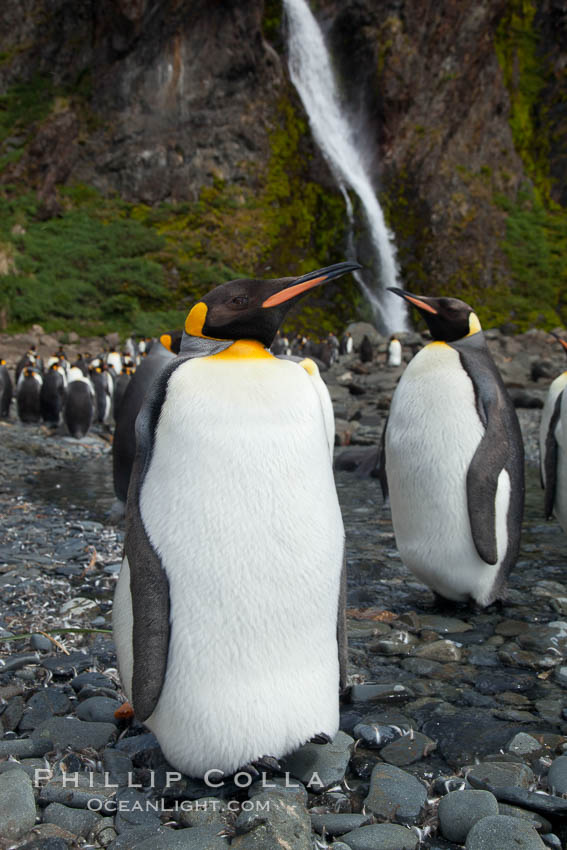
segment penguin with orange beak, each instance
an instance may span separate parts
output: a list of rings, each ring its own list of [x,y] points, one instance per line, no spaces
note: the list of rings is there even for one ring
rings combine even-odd
[[[487,346],[478,317],[469,305],[457,299],[418,296],[400,289],[390,290],[413,306],[425,320],[433,338],[411,361],[396,387],[383,440],[384,451],[381,464],[383,486],[388,488],[397,546],[404,564],[437,594],[447,599],[464,602],[473,600],[484,607],[502,596],[508,573],[517,560],[524,501],[523,442],[515,410]]]
[[[138,719],[154,732],[169,763],[189,775],[203,777],[210,769],[229,775],[244,767],[251,772],[277,765],[280,758],[309,740],[330,741],[338,731],[340,682],[344,683],[346,646],[344,622],[344,532],[333,476],[334,417],[329,396],[313,361],[295,362],[274,357],[268,350],[289,308],[310,289],[359,268],[357,263],[341,263],[297,278],[232,280],[208,293],[187,315],[179,355],[163,369],[148,392],[136,422],[136,455],[128,492],[124,558],[115,597],[113,626],[122,683]]]

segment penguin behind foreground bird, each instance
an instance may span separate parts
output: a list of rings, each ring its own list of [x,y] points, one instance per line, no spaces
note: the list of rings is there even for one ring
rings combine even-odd
[[[13,386],[11,377],[5,360],[2,358],[0,361],[0,418],[6,418],[9,416],[10,406],[13,394]]]
[[[25,366],[21,372],[17,383],[16,392],[16,397],[18,416],[23,423],[38,423],[41,417],[40,404],[40,393],[43,380],[41,375],[33,368],[29,366]]]
[[[563,371],[550,385],[542,413],[540,428],[540,468],[542,485],[545,491],[544,508],[546,520],[555,514],[563,531],[567,533],[567,404],[564,399],[564,390],[567,385],[567,371]],[[557,335],[553,334],[566,352],[567,354],[567,343]]]
[[[94,389],[89,378],[85,376],[79,367],[74,366],[70,369],[64,413],[65,423],[70,434],[77,439],[81,438],[87,434],[91,426],[95,413],[96,398]]]
[[[132,376],[119,402],[115,415],[116,424],[112,446],[114,491],[118,501],[122,506],[126,502],[131,473],[135,455],[135,423],[147,391],[157,376],[179,351],[181,340],[181,332],[173,332],[160,335],[159,342],[153,345],[149,354],[144,357]],[[119,511],[124,510],[120,506]]]
[[[359,267],[354,263],[343,263],[295,279],[230,281],[208,293],[188,314],[180,353],[155,380],[136,421],[136,457],[128,495],[124,559],[114,601],[114,634],[122,683],[137,715],[155,734],[168,761],[187,775],[202,776],[211,768],[229,774],[244,766],[269,764],[313,738],[319,741],[333,738],[338,729],[339,681],[344,681],[344,532],[332,472],[334,424],[331,400],[314,364],[277,359],[266,350],[294,299],[313,287]]]
[[[523,442],[515,410],[489,352],[477,316],[468,305],[457,299],[416,296],[398,289],[390,290],[415,306],[426,321],[434,341],[417,353],[400,379],[393,398],[383,440],[384,450],[381,466],[387,480],[397,545],[404,564],[440,596],[457,601],[473,600],[484,607],[502,595],[507,575],[518,556],[524,496]]]
[[[47,426],[58,427],[65,403],[67,381],[62,367],[57,363],[53,363],[49,368],[44,377],[40,392],[40,403],[41,417]]]

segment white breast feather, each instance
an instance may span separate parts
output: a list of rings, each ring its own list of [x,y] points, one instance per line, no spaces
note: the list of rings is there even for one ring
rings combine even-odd
[[[159,420],[152,460],[141,491],[141,512],[148,534],[166,570],[169,579],[172,623],[167,675],[160,701],[146,724],[156,733],[166,757],[193,776],[213,767],[229,772],[262,755],[282,756],[321,730],[333,736],[338,728],[336,617],[344,542],[342,522],[333,479],[326,428],[319,395],[311,377],[295,363],[279,360],[226,361],[207,358],[189,361],[172,374]],[[126,648],[118,653],[128,660],[127,637],[116,637]],[[126,635],[128,614],[121,622]]]
[[[486,604],[507,548],[506,526],[510,489],[509,475],[504,469],[499,476],[496,500],[496,530],[498,563],[490,566],[480,558],[474,544],[468,515],[466,481],[467,470],[483,435],[484,428],[476,411],[472,382],[462,367],[457,352],[446,345],[436,343],[426,347],[412,360],[399,383],[393,398],[386,435],[386,460],[392,515],[397,544],[403,561],[421,580],[446,598],[464,600],[471,596],[481,604]]]

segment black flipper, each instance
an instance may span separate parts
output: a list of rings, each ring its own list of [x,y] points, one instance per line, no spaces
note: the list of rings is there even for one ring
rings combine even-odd
[[[482,331],[450,344],[459,354],[462,365],[469,376],[474,388],[477,411],[485,430],[467,473],[467,496],[469,517],[473,539],[479,555],[486,563],[494,564],[498,561],[495,519],[495,502],[499,475],[504,468],[510,477],[510,499],[508,513],[508,548],[502,563],[498,584],[502,585],[510,568],[516,561],[519,549],[524,497],[524,460],[523,443],[519,424],[515,410],[485,342]]]
[[[386,451],[385,447],[387,426],[388,426],[389,416],[385,422],[381,437],[378,461],[374,471],[371,473],[372,477],[377,477],[380,483],[384,504],[388,501],[389,493],[386,471]]]
[[[556,486],[556,472],[557,466],[558,446],[555,436],[555,431],[561,412],[563,390],[557,397],[549,424],[545,442],[545,455],[542,463],[545,475],[544,508],[545,514],[545,518],[548,519],[552,517],[555,500]]]
[[[346,561],[346,549],[343,556],[343,565],[341,573],[339,598],[337,616],[337,635],[339,666],[339,690],[342,691],[347,687],[348,661],[348,643],[347,632],[346,609],[347,584]]]
[[[159,699],[166,674],[170,632],[170,607],[168,579],[157,553],[149,540],[140,512],[140,498],[143,482],[151,461],[156,429],[171,373],[181,365],[196,356],[207,356],[224,349],[232,343],[199,340],[198,353],[190,353],[174,358],[155,379],[145,397],[136,421],[136,453],[129,486],[126,512],[125,553],[129,564],[133,619],[133,657],[132,702],[137,718],[143,722],[152,714]]]

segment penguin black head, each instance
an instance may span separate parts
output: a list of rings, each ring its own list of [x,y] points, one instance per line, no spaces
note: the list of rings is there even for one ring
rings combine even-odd
[[[417,296],[398,288],[388,287],[390,291],[403,298],[416,307],[425,320],[434,340],[446,342],[451,342],[476,333],[481,330],[480,322],[476,314],[469,305],[458,299],[447,297],[433,297]]]
[[[177,331],[172,331],[161,334],[158,341],[168,350],[172,353],[179,354],[183,332],[176,330]]]
[[[358,263],[345,262],[314,271],[300,277],[290,277],[278,279],[239,279],[217,286],[192,308],[185,321],[185,332],[190,336],[221,340],[257,340],[267,347],[271,346],[278,328],[292,304],[297,298],[316,286],[325,283],[346,273],[361,268]]]

